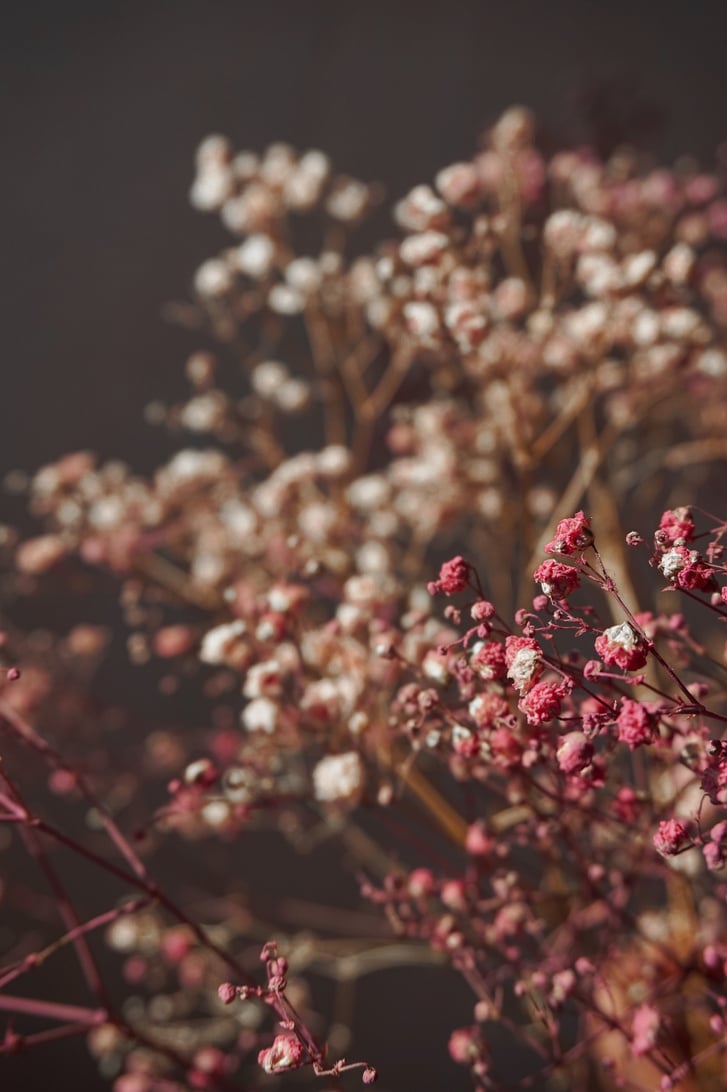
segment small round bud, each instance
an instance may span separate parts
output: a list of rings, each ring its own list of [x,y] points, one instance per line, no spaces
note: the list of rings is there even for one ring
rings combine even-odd
[[[219,999],[223,1004],[228,1005],[234,1001],[237,995],[237,990],[231,983],[227,982],[222,984],[218,987],[218,995]]]

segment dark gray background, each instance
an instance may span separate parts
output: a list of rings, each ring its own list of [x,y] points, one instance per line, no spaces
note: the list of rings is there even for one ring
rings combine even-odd
[[[601,136],[637,135],[666,160],[687,151],[706,159],[727,132],[725,57],[727,6],[723,3],[510,2],[378,3],[283,0],[276,3],[169,0],[75,4],[58,0],[6,9],[0,33],[5,112],[0,202],[3,213],[0,429],[0,473],[14,467],[33,468],[66,450],[87,447],[149,467],[167,446],[140,418],[144,404],[179,387],[182,362],[194,343],[188,334],[164,324],[159,314],[166,299],[184,297],[194,268],[224,240],[215,220],[193,213],[187,204],[194,148],[208,131],[224,131],[240,147],[257,148],[277,139],[328,150],[341,170],[384,184],[393,200],[447,163],[470,154],[483,127],[513,101],[536,108],[548,141],[583,139],[592,127],[595,101]],[[373,1031],[367,1043],[392,1092],[462,1088],[432,1025],[451,1001],[418,988],[421,1052],[419,1059],[397,1059],[396,1041],[409,1019],[397,990],[365,990]],[[0,1083],[7,1092],[48,1088],[48,1066],[64,1067],[54,1086],[80,1091],[97,1087],[81,1043],[16,1062],[0,1062]],[[467,1006],[457,994],[458,1019],[466,1019]],[[392,1053],[381,1057],[387,1037]]]

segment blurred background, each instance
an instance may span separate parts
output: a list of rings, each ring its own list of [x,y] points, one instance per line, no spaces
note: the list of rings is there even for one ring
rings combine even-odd
[[[139,421],[143,406],[180,380],[182,360],[192,347],[189,335],[161,321],[162,304],[186,295],[193,271],[225,239],[215,217],[196,215],[187,204],[194,150],[201,138],[214,130],[228,135],[236,146],[257,149],[277,139],[324,149],[342,172],[382,182],[391,200],[473,150],[482,131],[507,106],[518,101],[536,109],[548,142],[581,141],[597,130],[601,141],[635,137],[664,159],[691,152],[709,162],[717,143],[727,137],[725,41],[727,5],[701,0],[691,4],[585,0],[497,4],[483,0],[436,2],[338,3],[333,0],[155,0],[143,2],[13,4],[4,17],[0,46],[6,105],[2,186],[4,292],[0,466],[33,468],[63,451],[86,446],[142,464],[155,458],[156,433]],[[388,215],[382,212],[381,231],[390,231]]]
[[[238,148],[258,149],[278,139],[327,151],[341,171],[384,185],[390,204],[416,183],[430,181],[439,168],[471,154],[483,129],[507,106],[518,101],[536,109],[546,147],[595,139],[606,150],[624,140],[636,140],[662,161],[691,153],[709,165],[716,145],[727,138],[727,4],[705,0],[688,4],[583,0],[496,4],[485,1],[338,3],[327,0],[149,0],[143,3],[59,3],[46,0],[5,12],[0,45],[5,92],[4,165],[0,178],[5,223],[0,418],[0,472],[34,468],[68,450],[90,448],[148,470],[168,452],[168,440],[142,421],[146,403],[183,391],[183,360],[197,345],[193,335],[162,320],[164,302],[186,297],[195,267],[225,242],[218,222],[193,212],[187,202],[195,146],[210,132],[226,133]],[[429,980],[423,972],[416,1015],[422,1052],[413,1069],[395,1048],[400,1029],[413,1016],[395,991],[365,986],[357,1005],[372,1030],[361,1050],[380,1066],[390,1092],[468,1087],[468,1081],[446,1058],[446,1038],[438,1038],[436,1010],[461,1010],[460,1023],[468,1020],[469,1002],[461,993],[428,995]],[[61,1088],[102,1089],[80,1042],[0,1064],[0,1085],[9,1092],[47,1089],[49,1067],[66,1066]],[[384,210],[375,227],[380,235],[391,229]],[[16,518],[16,504],[7,498],[4,519]]]

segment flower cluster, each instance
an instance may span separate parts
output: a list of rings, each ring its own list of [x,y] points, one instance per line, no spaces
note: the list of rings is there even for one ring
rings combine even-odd
[[[370,253],[359,253],[355,227],[378,198],[378,189],[336,173],[325,154],[274,144],[258,157],[214,136],[200,146],[190,198],[197,209],[219,215],[232,243],[197,269],[186,317],[220,346],[191,354],[185,366],[191,392],[183,402],[148,406],[148,419],[187,439],[151,477],[80,451],[42,468],[29,479],[30,508],[43,527],[23,542],[7,529],[0,546],[14,596],[2,644],[0,812],[15,853],[39,860],[59,907],[62,935],[35,953],[17,936],[16,958],[0,971],[0,1009],[12,1014],[0,1053],[82,1032],[116,1092],[227,1090],[231,1082],[357,1075],[371,1085],[377,1071],[342,1057],[351,1030],[331,1013],[331,1063],[304,971],[329,974],[349,990],[359,976],[414,961],[448,966],[472,992],[472,1017],[441,1041],[480,1091],[522,1087],[723,1087],[727,1078],[726,750],[723,686],[727,524],[707,513],[710,462],[723,456],[727,377],[727,205],[719,178],[684,162],[668,172],[623,149],[606,162],[587,149],[543,156],[528,110],[505,112],[478,153],[406,193],[393,210],[399,234]],[[57,581],[85,602],[118,586],[120,614],[116,628],[80,621],[66,634],[22,633],[23,598],[51,594]],[[92,1007],[11,994],[9,987],[61,947],[73,949]],[[161,713],[141,720],[129,693],[105,707],[92,677],[106,650],[119,653],[119,633],[131,664],[158,688]],[[303,851],[306,899],[336,845],[365,906],[308,906],[311,928],[303,929],[290,848]],[[59,843],[124,889],[108,912],[84,918],[45,843]],[[203,840],[204,877],[184,863],[167,886],[155,878],[158,849],[192,854]],[[106,986],[87,936],[102,928],[128,997]],[[273,920],[279,936],[294,919],[301,932],[262,949],[266,984],[256,982],[258,936]],[[263,848],[263,878],[242,878],[236,841]],[[34,1017],[59,1024],[50,1032],[32,1030]],[[265,893],[289,882],[291,899]]]

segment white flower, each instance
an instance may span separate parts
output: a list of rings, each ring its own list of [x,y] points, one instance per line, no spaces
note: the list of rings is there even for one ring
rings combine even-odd
[[[664,553],[660,559],[658,567],[667,579],[673,580],[676,576],[685,566],[688,561],[683,549],[672,549]]]
[[[256,366],[251,375],[251,384],[256,393],[262,397],[268,399],[273,399],[278,388],[288,377],[288,370],[284,363],[272,360],[262,362]]]
[[[269,659],[253,665],[247,673],[242,693],[247,697],[252,699],[261,697],[265,695],[275,695],[280,693],[283,672],[280,663],[275,659]]]
[[[276,727],[278,718],[278,707],[271,699],[264,697],[258,697],[248,703],[241,715],[241,723],[249,732],[261,732],[272,735]]]
[[[397,221],[404,229],[417,231],[426,229],[431,223],[440,219],[446,214],[446,206],[430,187],[425,185],[419,185],[410,191],[408,195],[396,206],[394,214]]]
[[[629,623],[625,622],[606,629],[603,634],[609,644],[618,646],[628,651],[632,650],[640,644],[640,638]]]
[[[412,266],[416,266],[436,259],[448,245],[448,237],[441,232],[427,231],[422,233],[408,236],[400,245],[400,254],[403,261]]]
[[[409,302],[404,307],[404,317],[409,331],[424,344],[432,344],[439,329],[439,319],[436,310],[432,304],[425,302]]]
[[[343,754],[326,756],[318,763],[313,772],[314,797],[321,802],[352,801],[357,798],[363,788],[363,769],[360,757],[357,752],[348,752]]]
[[[236,263],[239,271],[255,279],[261,279],[269,273],[272,267],[274,256],[274,245],[268,236],[260,234],[255,234],[248,237],[235,253]]]
[[[212,450],[201,451],[192,449],[183,449],[174,456],[167,465],[158,472],[159,484],[162,492],[170,491],[178,487],[192,483],[199,484],[206,480],[218,478],[224,471],[227,461],[222,453]]]
[[[316,456],[316,466],[319,473],[326,477],[336,478],[345,475],[352,465],[352,457],[347,447],[343,445],[334,444],[326,447]]]
[[[194,278],[194,285],[197,292],[202,296],[213,297],[222,295],[229,290],[232,285],[232,278],[231,273],[226,263],[218,259],[208,259],[198,269]]]
[[[197,210],[205,212],[219,209],[228,196],[231,188],[231,180],[230,173],[225,165],[211,165],[205,167],[195,179],[190,192],[190,202]]]
[[[285,284],[277,284],[271,290],[268,297],[268,304],[270,308],[278,314],[287,315],[292,315],[300,313],[304,308],[304,297],[296,290]]]
[[[239,620],[220,625],[207,632],[204,636],[199,654],[199,658],[202,662],[213,665],[226,663],[232,647],[246,631],[245,623]]]
[[[301,257],[290,262],[285,269],[285,277],[288,284],[292,289],[305,295],[311,294],[319,287],[321,280],[321,274],[319,266],[311,257]]]
[[[524,693],[539,676],[542,671],[542,654],[538,649],[522,648],[516,654],[508,672],[508,677],[519,692]]]
[[[353,180],[348,180],[345,184],[332,193],[326,204],[326,210],[334,218],[345,222],[354,220],[361,216],[365,210],[368,197],[368,188],[363,184]]]

